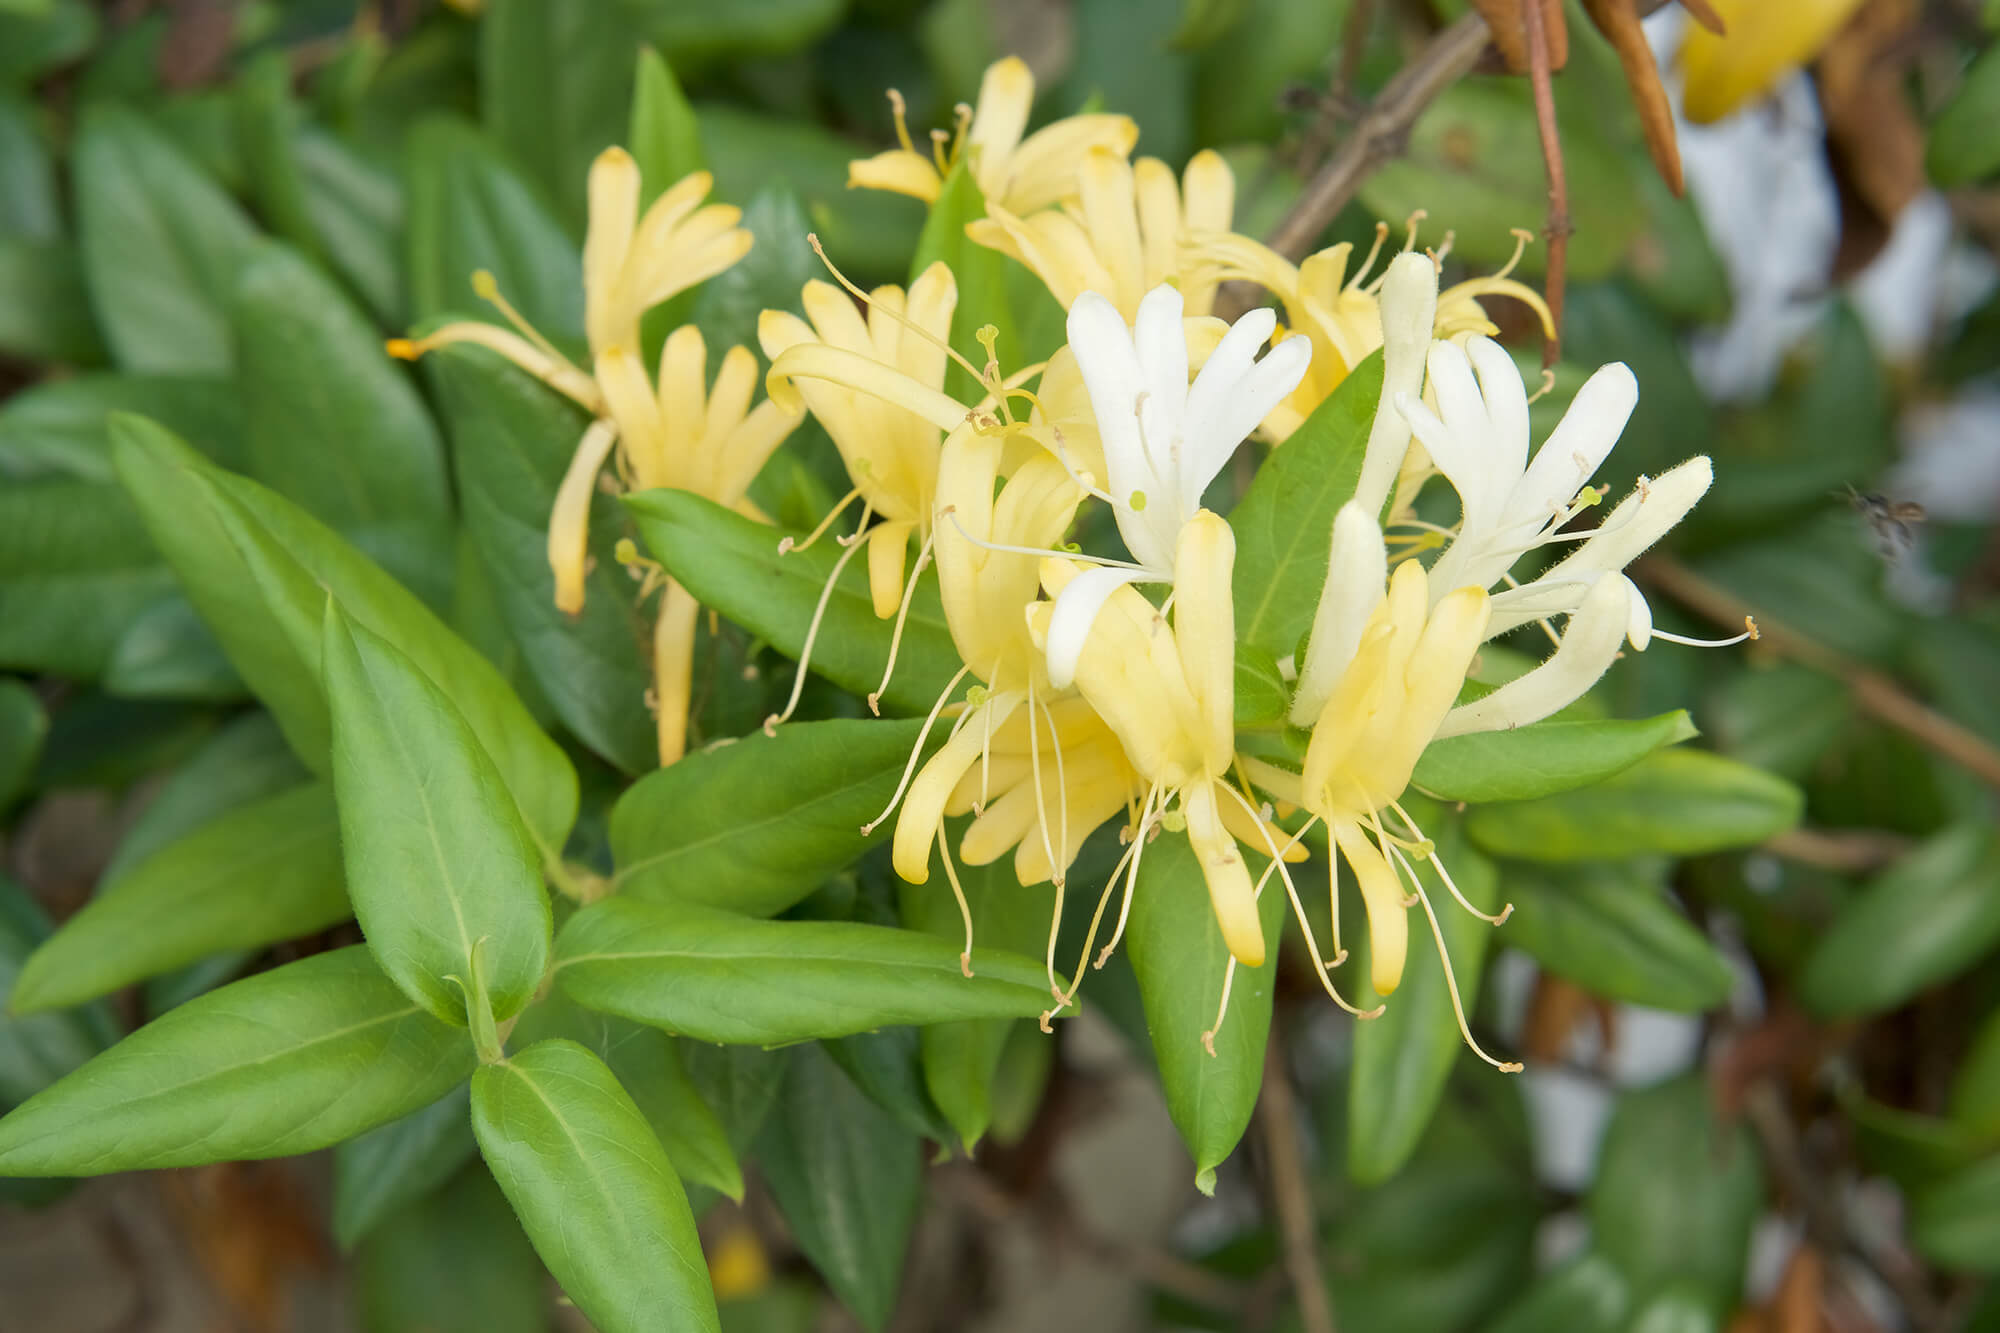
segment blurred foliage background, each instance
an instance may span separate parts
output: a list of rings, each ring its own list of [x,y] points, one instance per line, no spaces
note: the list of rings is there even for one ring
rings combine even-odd
[[[1719,795],[1690,750],[1590,792],[1474,810],[1455,854],[1518,909],[1494,939],[1454,943],[1463,981],[1530,1072],[1503,1079],[1450,1045],[1445,1083],[1402,1077],[1391,1021],[1363,1040],[1302,971],[1282,973],[1260,1121],[1204,1198],[1163,1109],[1128,972],[1112,967],[1086,993],[1098,1016],[1053,1042],[1008,1039],[980,1153],[922,1172],[916,1141],[950,1141],[899,1037],[756,1062],[706,1052],[689,1074],[760,1171],[745,1204],[711,1206],[702,1226],[728,1329],[1324,1328],[1293,1299],[1303,1244],[1343,1330],[1763,1331],[2000,1328],[2000,834],[1993,819],[2000,774],[2000,183],[2000,5],[1958,0],[1799,5],[1850,11],[1818,47],[1715,125],[1679,125],[1689,196],[1662,182],[1618,54],[1574,4],[1553,98],[1573,218],[1562,340],[1537,438],[1595,365],[1629,362],[1643,396],[1605,476],[1614,493],[1696,451],[1714,455],[1718,484],[1668,551],[1637,568],[1664,629],[1714,636],[1753,613],[1766,635],[1739,650],[1650,652],[1623,662],[1584,706],[1627,718],[1689,706],[1710,747],[1802,789],[1802,821],[1750,851],[1710,854],[1792,814],[1783,783]],[[382,378],[381,338],[475,306],[468,275],[482,265],[539,328],[577,335],[584,170],[606,144],[704,159],[759,246],[679,313],[726,346],[818,272],[807,229],[856,282],[900,281],[925,219],[916,201],[846,188],[846,162],[891,143],[890,87],[917,128],[947,125],[993,58],[1019,53],[1039,78],[1038,118],[1098,105],[1138,119],[1141,151],[1175,163],[1218,146],[1237,170],[1239,231],[1277,228],[1393,78],[1471,8],[1460,0],[497,0],[481,5],[0,0],[0,659],[1,981],[93,890],[299,771],[172,579],[110,473],[104,413],[143,410],[303,502],[336,505],[355,440],[413,425],[316,399],[287,343],[308,337],[328,381]],[[512,1215],[442,1107],[436,1133],[324,1160],[209,1168],[60,1189],[0,1180],[0,1328],[546,1329],[559,1319]],[[1454,272],[1490,271],[1549,210],[1532,90],[1493,53],[1438,94],[1322,235],[1359,241],[1423,208]],[[501,537],[510,491],[458,456],[455,502],[417,486],[323,513],[529,683]],[[242,971],[353,938],[347,927],[269,949],[229,951],[77,1010],[0,1021],[0,1107],[20,1101],[137,1022]],[[695,143],[641,143],[630,112],[650,47],[691,104]],[[768,486],[777,514],[810,523],[833,492],[811,448]],[[603,664],[553,676],[635,712],[643,680]],[[767,705],[726,691],[707,701],[709,735],[745,732]],[[1646,22],[1671,91],[1687,16],[1669,6]],[[893,912],[894,888],[866,867],[824,891]],[[1525,365],[1542,355],[1532,320],[1505,330]],[[1542,282],[1549,251],[1534,244],[1521,271]],[[574,731],[584,705],[542,699]],[[648,738],[614,714],[601,735]]]

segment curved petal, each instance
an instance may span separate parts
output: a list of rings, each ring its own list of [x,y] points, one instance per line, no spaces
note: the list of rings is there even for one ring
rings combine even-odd
[[[1510,516],[1546,518],[1562,509],[1586,485],[1615,445],[1636,405],[1639,391],[1635,377],[1624,363],[1612,363],[1598,369],[1578,392],[1564,416],[1526,470],[1509,509]]]
[[[1609,574],[1597,580],[1570,621],[1555,652],[1540,665],[1484,697],[1450,710],[1436,734],[1440,737],[1511,728],[1536,722],[1568,706],[1590,689],[1617,658],[1630,622],[1630,602],[1644,600],[1623,575]]]
[[[1311,727],[1317,720],[1340,677],[1352,661],[1366,626],[1384,595],[1387,578],[1387,552],[1375,516],[1351,500],[1337,514],[1333,525],[1329,567],[1316,611],[1289,716],[1294,726]]]
[[[1084,292],[1072,303],[1066,323],[1070,348],[1089,396],[1103,446],[1108,477],[1106,489],[1122,500],[1136,490],[1159,489],[1140,436],[1136,407],[1148,387],[1125,320],[1110,300],[1097,292]]]
[[[1188,451],[1183,484],[1185,494],[1196,501],[1252,430],[1296,389],[1306,374],[1313,352],[1309,338],[1295,335],[1282,340],[1237,380],[1232,391],[1218,402],[1204,402],[1204,416],[1196,419],[1191,408],[1187,436]]]
[[[1489,427],[1488,447],[1492,452],[1494,474],[1503,481],[1521,478],[1528,467],[1529,425],[1528,402],[1519,368],[1504,349],[1487,337],[1475,337],[1467,341],[1465,352],[1476,374]]]
[[[1117,589],[1145,579],[1145,572],[1116,567],[1097,567],[1080,572],[1057,596],[1046,639],[1047,668],[1051,685],[1059,690],[1068,688],[1074,683],[1077,666],[1092,627],[1105,603]]]

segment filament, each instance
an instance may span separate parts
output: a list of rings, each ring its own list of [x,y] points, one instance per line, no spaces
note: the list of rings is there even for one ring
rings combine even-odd
[[[861,827],[861,834],[869,835],[886,820],[902,799],[912,779],[923,752],[924,744],[945,704],[969,670],[969,666],[962,666],[937,698],[927,716],[895,791],[888,804],[879,815]]]

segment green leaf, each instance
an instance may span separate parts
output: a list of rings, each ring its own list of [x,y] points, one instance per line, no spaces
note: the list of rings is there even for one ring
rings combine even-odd
[[[172,579],[117,487],[95,482],[45,481],[0,487],[0,665],[91,679],[101,674],[131,622],[149,606],[172,593]]]
[[[821,1048],[863,1094],[912,1133],[941,1145],[949,1144],[956,1134],[929,1093],[923,1067],[921,1032],[928,1030],[903,1025],[821,1041]],[[978,1020],[1007,1026],[1008,1020]]]
[[[803,48],[835,27],[847,6],[842,0],[769,0],[754,6],[717,6],[653,5],[648,8],[649,34],[677,66],[691,69],[701,63],[726,57],[777,56]]]
[[[1261,1086],[1270,1021],[1277,953],[1287,898],[1275,881],[1258,905],[1268,955],[1262,968],[1235,968],[1225,1021],[1216,1029],[1229,958],[1196,857],[1183,836],[1162,836],[1146,850],[1133,899],[1125,948],[1141,989],[1147,1026],[1171,1117],[1195,1161],[1197,1186],[1207,1195],[1214,1192],[1216,1168],[1230,1155],[1246,1129]],[[1261,874],[1261,859],[1251,855],[1251,874]],[[1203,1038],[1213,1030],[1213,1055],[1209,1054]]]
[[[472,1083],[472,1119],[482,1154],[541,1256],[577,1308],[603,1333],[673,1328],[720,1330],[700,1244],[680,1181],[640,1110],[601,1061],[576,1043],[552,1039],[477,1072]]]
[[[369,1333],[545,1333],[552,1323],[542,1268],[510,1205],[485,1168],[475,1166],[461,1172],[444,1187],[395,1214],[371,1234],[356,1257],[356,1279],[362,1326]],[[463,1122],[466,1111],[461,1098],[457,1113]]]
[[[701,903],[756,917],[773,915],[801,900],[826,879],[890,836],[891,823],[866,836],[860,826],[884,812],[916,745],[921,723],[838,719],[785,725],[772,736],[754,733],[738,742],[687,756],[676,764],[649,774],[624,792],[611,810],[610,831],[616,885],[626,894],[651,901]]]
[[[1353,497],[1381,387],[1381,359],[1373,355],[1357,365],[1291,437],[1258,468],[1254,482],[1228,517],[1239,541],[1233,581],[1239,638],[1277,657],[1293,654],[1310,625],[1328,569],[1333,521],[1340,507]]]
[[[2000,1141],[2000,1009],[1994,1009],[1983,1021],[1952,1082],[1949,1110],[1952,1119],[1982,1138]]]
[[[694,112],[671,68],[655,49],[642,49],[638,55],[627,145],[640,169],[642,181],[642,208],[676,181],[706,167]]]
[[[594,156],[617,141],[625,128],[633,91],[631,78],[641,38],[629,6],[578,6],[541,0],[494,0],[479,23],[481,118],[496,142],[528,172],[577,235],[586,219],[585,179]]]
[[[1381,1016],[1356,1025],[1349,1097],[1347,1160],[1349,1176],[1363,1185],[1379,1184],[1397,1173],[1409,1160],[1430,1121],[1463,1045],[1443,964],[1420,916],[1411,926],[1413,937],[1401,984],[1388,998],[1376,994],[1363,967],[1342,968],[1358,992],[1350,998],[1363,1010],[1384,1005]],[[1432,862],[1419,862],[1424,888],[1439,923],[1468,1019],[1474,1014],[1493,927],[1462,909],[1452,898]],[[1442,862],[1465,897],[1484,912],[1497,912],[1501,898],[1498,874],[1493,864],[1468,845],[1457,820],[1431,830],[1436,842],[1435,862]]]
[[[324,1148],[433,1101],[470,1072],[474,1057],[462,1030],[440,1024],[409,1002],[358,946],[315,956],[239,982],[175,1008],[0,1119],[0,1175],[78,1175],[292,1155]]]
[[[628,496],[624,499],[653,555],[704,605],[712,607],[797,660],[823,588],[841,552],[830,539],[780,556],[779,542],[787,533],[743,517],[689,492],[659,489]],[[809,668],[855,694],[875,691],[887,659],[894,622],[875,618],[862,561],[851,561],[826,603]],[[933,580],[922,580],[908,613],[894,676],[880,700],[885,713],[925,714],[960,667]]]
[[[1594,995],[1670,1011],[1696,1013],[1718,1007],[1728,999],[1734,980],[1728,964],[1708,938],[1667,901],[1658,887],[1631,863],[1609,863],[1560,868],[1516,863],[1505,868],[1504,894],[1515,910],[1501,929],[1500,942],[1523,950],[1552,973],[1569,979]]]
[[[20,680],[0,679],[0,812],[4,810],[23,789],[35,767],[48,731],[48,720],[36,693]]]
[[[351,620],[394,644],[453,703],[496,765],[547,863],[555,861],[574,821],[578,795],[574,769],[491,665],[386,573],[311,516],[257,484],[212,467],[167,432],[137,418],[119,417],[113,425],[115,463],[148,528],[232,662],[275,716],[302,762],[322,774],[329,766],[329,729],[318,667],[328,594]]]
[[[49,70],[78,59],[88,51],[96,40],[100,25],[96,10],[85,0],[54,0],[41,15],[32,12],[0,13],[0,82],[10,86],[27,84]]]
[[[469,1118],[470,1084],[461,1084],[431,1104],[343,1143],[334,1150],[334,1192],[332,1222],[335,1236],[342,1249],[350,1250],[380,1224],[425,1198],[455,1174],[477,1152]]]
[[[125,410],[151,417],[187,438],[226,466],[240,460],[242,423],[234,382],[229,379],[187,376],[141,376],[99,373],[43,382],[10,397],[0,408],[0,475],[32,477],[54,474],[85,481],[116,482],[108,430],[109,415]]]
[[[44,360],[88,366],[99,365],[106,359],[103,344],[92,312],[75,248],[67,241],[0,237],[0,351],[22,360]]]
[[[911,284],[935,262],[946,262],[956,281],[958,302],[954,312],[950,340],[955,349],[977,367],[986,364],[986,353],[975,337],[984,325],[992,325],[997,331],[996,345],[1002,366],[1025,364],[1031,356],[1022,344],[1008,295],[1009,262],[1000,252],[975,243],[965,234],[968,223],[987,217],[986,203],[966,155],[946,175],[939,197],[931,203],[909,270]],[[963,368],[952,362],[947,371],[944,391],[964,402],[978,401],[986,392]]]
[[[1283,723],[1290,700],[1290,692],[1271,654],[1251,643],[1240,641],[1235,646],[1234,683],[1234,715],[1237,726],[1273,726]]]
[[[1681,1283],[1670,1285],[1634,1316],[1628,1327],[1628,1333],[1720,1333],[1720,1315],[1708,1308],[1698,1287],[1692,1284]]]
[[[136,110],[100,103],[85,107],[73,161],[84,274],[112,359],[125,371],[179,374],[227,373],[234,363],[225,306],[257,233],[234,203]]]
[[[371,325],[336,286],[292,252],[277,246],[258,250],[234,286],[230,315],[235,329],[248,468],[258,479],[346,535],[436,606],[448,596],[450,525],[442,442],[404,367],[387,357]]]
[[[1846,904],[1820,937],[1796,983],[1800,1000],[1821,1017],[1854,1017],[1884,1012],[1971,967],[2000,940],[2000,834],[1983,820],[1954,826],[1922,844],[1877,877]]]
[[[1474,842],[1493,854],[1550,862],[1617,858],[1650,853],[1691,855],[1756,844],[1796,824],[1802,809],[1803,795],[1790,783],[1713,753],[1671,748],[1654,754],[1592,787],[1538,799],[1478,807],[1467,813],[1467,829]]]
[[[409,301],[412,318],[422,321],[450,312],[474,312],[498,322],[498,317],[474,299],[470,280],[477,269],[493,272],[501,293],[542,333],[559,344],[581,344],[583,327],[582,281],[580,255],[549,207],[481,134],[461,121],[442,118],[423,121],[411,131],[405,151]]]
[[[1441,800],[1477,803],[1534,799],[1593,784],[1626,769],[1662,747],[1679,743],[1699,734],[1684,709],[1636,721],[1543,721],[1529,726],[1455,736],[1432,741],[1423,752],[1412,779],[1417,787]]]
[[[918,932],[846,922],[766,921],[743,918],[696,905],[613,898],[578,912],[558,936],[556,978],[564,993],[580,1004],[706,1041],[770,1045],[849,1034],[894,1024],[1037,1015],[1051,1004],[1044,967],[1023,957],[976,947],[969,979],[960,970],[960,945]]]
[[[1917,1250],[1930,1261],[1948,1269],[1991,1274],[2000,1273],[2000,1156],[1991,1156],[1926,1188],[1913,1199],[1909,1230]]]
[[[9,1107],[24,1101],[92,1058],[116,1037],[116,1029],[103,1006],[62,1013],[20,1015],[8,1001],[0,1010],[0,1107]],[[50,924],[36,900],[15,881],[0,875],[0,1000],[8,996],[15,986],[21,964],[50,934]]]
[[[857,1091],[820,1049],[806,1048],[795,1052],[778,1109],[758,1142],[756,1157],[765,1179],[797,1242],[841,1301],[865,1327],[879,1333],[892,1312],[923,1189],[917,1139]]]
[[[0,238],[21,238],[47,241],[61,238],[64,228],[58,197],[55,165],[39,124],[35,104],[20,96],[0,95]]]
[[[1587,1205],[1595,1247],[1616,1265],[1642,1300],[1670,1281],[1690,1284],[1712,1315],[1722,1316],[1735,1307],[1741,1294],[1751,1232],[1764,1203],[1758,1153],[1747,1125],[1724,1123],[1702,1078],[1691,1075],[1622,1096],[1606,1132]]]
[[[323,663],[333,728],[332,766],[349,891],[368,945],[383,970],[405,993],[445,1021],[464,1019],[480,968],[496,1020],[508,1020],[532,998],[546,970],[553,923],[533,840],[492,761],[448,696],[394,645],[347,619],[331,601],[327,604]]]
[[[1018,1021],[996,1019],[926,1025],[919,1034],[924,1082],[930,1096],[970,1155],[993,1119],[993,1084],[1005,1046]],[[1030,957],[1044,950],[1054,905],[1054,888],[1049,883],[1022,887],[1013,872],[1010,857],[985,867],[962,867],[959,874],[972,917],[975,941]],[[963,923],[956,902],[936,875],[928,885],[898,884],[900,915],[907,927],[962,943]]]
[[[406,319],[402,267],[405,244],[405,204],[401,183],[392,170],[356,152],[342,140],[313,126],[302,127],[291,146],[299,164],[309,212],[320,244],[334,270],[365,303],[382,326],[396,326]]]
[[[307,776],[268,714],[252,711],[224,725],[162,781],[150,802],[128,828],[100,877],[107,886],[164,848],[212,820],[272,793],[299,785]]]
[[[236,137],[248,169],[248,180],[254,206],[271,231],[307,255],[319,258],[318,236],[294,146],[300,116],[291,100],[291,63],[288,53],[271,49],[247,63],[238,77],[233,96]]]
[[[1487,1326],[1484,1333],[1541,1333],[1558,1328],[1566,1333],[1622,1333],[1632,1299],[1629,1285],[1611,1262],[1596,1252],[1586,1252],[1535,1280],[1499,1320]]]
[[[594,751],[630,773],[644,773],[658,764],[654,724],[645,707],[651,631],[634,604],[634,586],[613,553],[627,520],[614,499],[599,493],[591,502],[592,567],[587,575],[582,613],[571,617],[556,607],[546,538],[553,502],[585,425],[585,416],[537,380],[484,349],[447,347],[426,357],[451,434],[465,524],[493,581],[500,612],[532,675],[565,726]]]
[[[1991,128],[2000,121],[2000,48],[1989,47],[1968,67],[1955,93],[1938,114],[1930,127],[1926,155],[1926,168],[1934,183],[1946,188],[1971,184],[2000,170],[2000,146]]]
[[[226,950],[254,948],[320,931],[351,915],[343,886],[333,794],[326,784],[314,783],[249,803],[211,820],[112,880],[27,961],[10,1002],[19,1013],[67,1007]]]
[[[210,631],[186,598],[174,594],[155,602],[139,613],[120,636],[103,668],[102,685],[108,693],[127,698],[187,699],[226,702],[242,699],[247,690]]]
[[[1869,1172],[1886,1176],[1909,1195],[1977,1160],[1981,1154],[1979,1140],[1958,1122],[1885,1105],[1866,1096],[1856,1086],[1839,1093],[1841,1107],[1851,1125],[1857,1154]]]
[[[669,304],[680,320],[691,317],[701,330],[711,358],[718,358],[724,349],[737,345],[759,348],[757,331],[761,312],[768,308],[800,310],[802,286],[809,280],[825,275],[806,238],[813,226],[796,191],[781,181],[760,186],[744,208],[741,225],[755,237],[752,249],[741,261],[703,283],[698,290]]]

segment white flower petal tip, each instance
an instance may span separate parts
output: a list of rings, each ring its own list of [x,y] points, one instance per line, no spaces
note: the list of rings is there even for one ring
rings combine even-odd
[[[1570,704],[1587,692],[1615,661],[1634,621],[1633,604],[1646,605],[1636,587],[1622,575],[1613,573],[1597,579],[1570,620],[1555,652],[1541,665],[1476,701],[1451,709],[1437,732],[1439,738],[1475,732],[1509,729],[1540,721]]]

